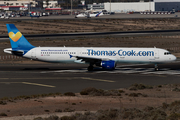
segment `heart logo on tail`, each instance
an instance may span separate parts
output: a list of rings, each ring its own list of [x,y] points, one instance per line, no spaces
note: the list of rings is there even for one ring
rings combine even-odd
[[[10,31],[9,36],[14,42],[17,42],[21,37],[23,35],[19,32],[18,31],[15,35],[12,31],[11,33]]]

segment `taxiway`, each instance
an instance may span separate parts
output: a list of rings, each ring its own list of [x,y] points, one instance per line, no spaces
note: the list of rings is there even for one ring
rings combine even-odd
[[[179,79],[180,73],[180,62],[175,62],[177,63],[159,65],[159,71],[154,71],[153,65],[120,65],[113,71],[104,71],[100,68],[96,68],[94,72],[88,72],[86,69],[87,65],[67,64],[17,64],[13,65],[7,64],[1,64],[0,75],[0,98],[5,97],[12,97],[24,95],[30,95],[39,94],[52,93],[61,92],[59,93],[71,92],[78,93],[83,89],[89,87],[94,87],[100,89],[104,89],[108,90],[111,89],[126,88],[133,84],[138,83],[149,85],[175,84],[180,83]]]

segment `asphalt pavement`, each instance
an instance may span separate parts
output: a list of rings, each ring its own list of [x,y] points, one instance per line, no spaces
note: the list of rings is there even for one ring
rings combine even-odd
[[[180,84],[179,78],[180,74],[180,62],[175,62],[177,63],[165,64],[159,65],[159,71],[154,71],[153,65],[139,65],[133,64],[127,65],[121,64],[117,66],[116,70],[110,71],[105,71],[100,68],[95,68],[94,72],[87,72],[87,65],[71,64],[1,64],[0,75],[0,98],[7,97],[14,97],[24,95],[30,95],[39,94],[52,93],[61,92],[59,93],[71,92],[78,93],[83,89],[89,87],[94,87],[98,89],[104,89],[106,90],[122,88],[127,88],[133,84],[137,83],[141,83],[147,85],[152,85],[175,84]]]

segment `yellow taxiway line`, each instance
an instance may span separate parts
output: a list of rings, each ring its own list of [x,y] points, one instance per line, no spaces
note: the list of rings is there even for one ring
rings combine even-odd
[[[45,87],[55,87],[57,86],[48,85],[36,83],[25,82],[21,82],[24,84],[35,85]]]
[[[57,86],[48,85],[36,83],[24,82],[0,82],[1,85],[1,83],[6,84],[18,84],[16,83],[20,84],[24,84],[33,85],[45,87],[51,87],[52,88]]]
[[[61,79],[77,79],[90,80],[104,82],[116,82],[111,80],[98,79],[85,77],[60,77],[58,78],[0,78],[0,80],[14,80],[12,79],[17,80],[24,80],[39,79],[58,79],[56,80]],[[44,87],[48,87],[53,88],[57,86],[55,86],[49,85],[37,83],[27,82],[0,82],[1,85],[1,83],[4,84],[19,84],[34,85]]]

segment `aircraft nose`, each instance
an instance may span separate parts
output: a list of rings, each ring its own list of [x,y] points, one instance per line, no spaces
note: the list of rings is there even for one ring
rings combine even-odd
[[[172,58],[170,58],[174,61],[177,59],[176,56],[172,55]]]

